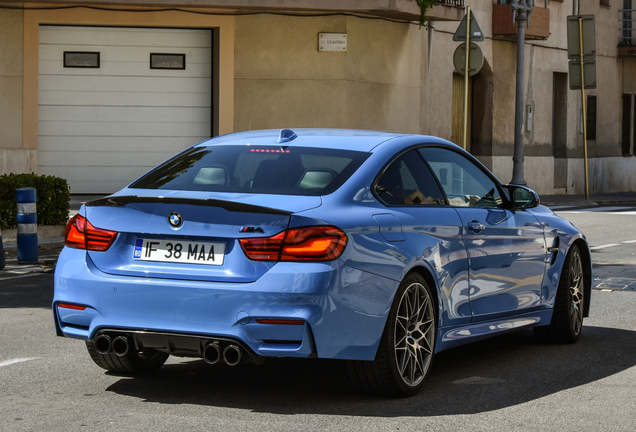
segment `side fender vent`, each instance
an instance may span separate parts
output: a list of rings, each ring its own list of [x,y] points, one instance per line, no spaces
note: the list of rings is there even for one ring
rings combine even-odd
[[[560,237],[557,236],[554,241],[552,247],[548,248],[548,252],[552,253],[552,256],[550,265],[554,265],[557,259],[559,250],[560,241]]]

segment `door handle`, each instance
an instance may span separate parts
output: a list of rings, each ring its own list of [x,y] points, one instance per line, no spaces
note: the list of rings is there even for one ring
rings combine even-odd
[[[478,221],[472,221],[468,223],[468,229],[473,232],[478,233],[482,231],[486,228],[485,225]]]

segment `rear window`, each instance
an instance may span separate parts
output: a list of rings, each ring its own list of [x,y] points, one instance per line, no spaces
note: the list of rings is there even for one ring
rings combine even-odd
[[[132,188],[224,192],[318,196],[330,194],[340,187],[359,167],[370,154],[363,152],[302,147],[258,146],[220,146],[195,147],[170,160],[151,171],[130,186]]]

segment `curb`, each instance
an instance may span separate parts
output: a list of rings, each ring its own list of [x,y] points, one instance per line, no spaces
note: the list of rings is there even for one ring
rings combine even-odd
[[[52,247],[63,246],[64,244],[65,225],[53,225],[51,226],[38,226],[38,243],[39,249],[43,249]],[[2,230],[1,235],[3,246],[5,251],[13,251],[17,250],[17,229],[8,229]]]
[[[636,200],[622,200],[594,201],[590,200],[588,201],[583,200],[567,201],[546,201],[541,201],[541,205],[549,207],[585,207],[608,206],[636,206]]]
[[[65,225],[43,225],[37,227],[38,239],[46,239],[59,237],[63,237],[65,233]],[[16,242],[17,240],[17,231],[16,227],[11,229],[6,229],[2,230],[2,238],[5,243]]]

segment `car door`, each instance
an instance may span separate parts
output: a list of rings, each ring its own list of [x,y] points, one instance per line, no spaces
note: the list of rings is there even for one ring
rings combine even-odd
[[[394,253],[398,256],[402,256],[407,266],[418,266],[423,260],[434,273],[439,285],[439,294],[442,307],[441,325],[445,326],[470,322],[472,315],[470,309],[468,294],[468,262],[461,235],[462,223],[454,209],[447,204],[445,197],[432,173],[417,150],[413,149],[399,156],[384,169],[374,184],[374,192],[384,207],[373,216],[380,229],[380,233],[385,240],[395,247]]]
[[[541,289],[546,262],[546,250],[543,228],[535,217],[526,211],[512,209],[502,191],[500,184],[480,166],[462,154],[446,148],[426,147],[419,150],[435,174],[449,201],[461,218],[463,228],[462,233],[469,260],[469,298],[474,321],[493,319],[498,317],[532,311],[541,306]]]

